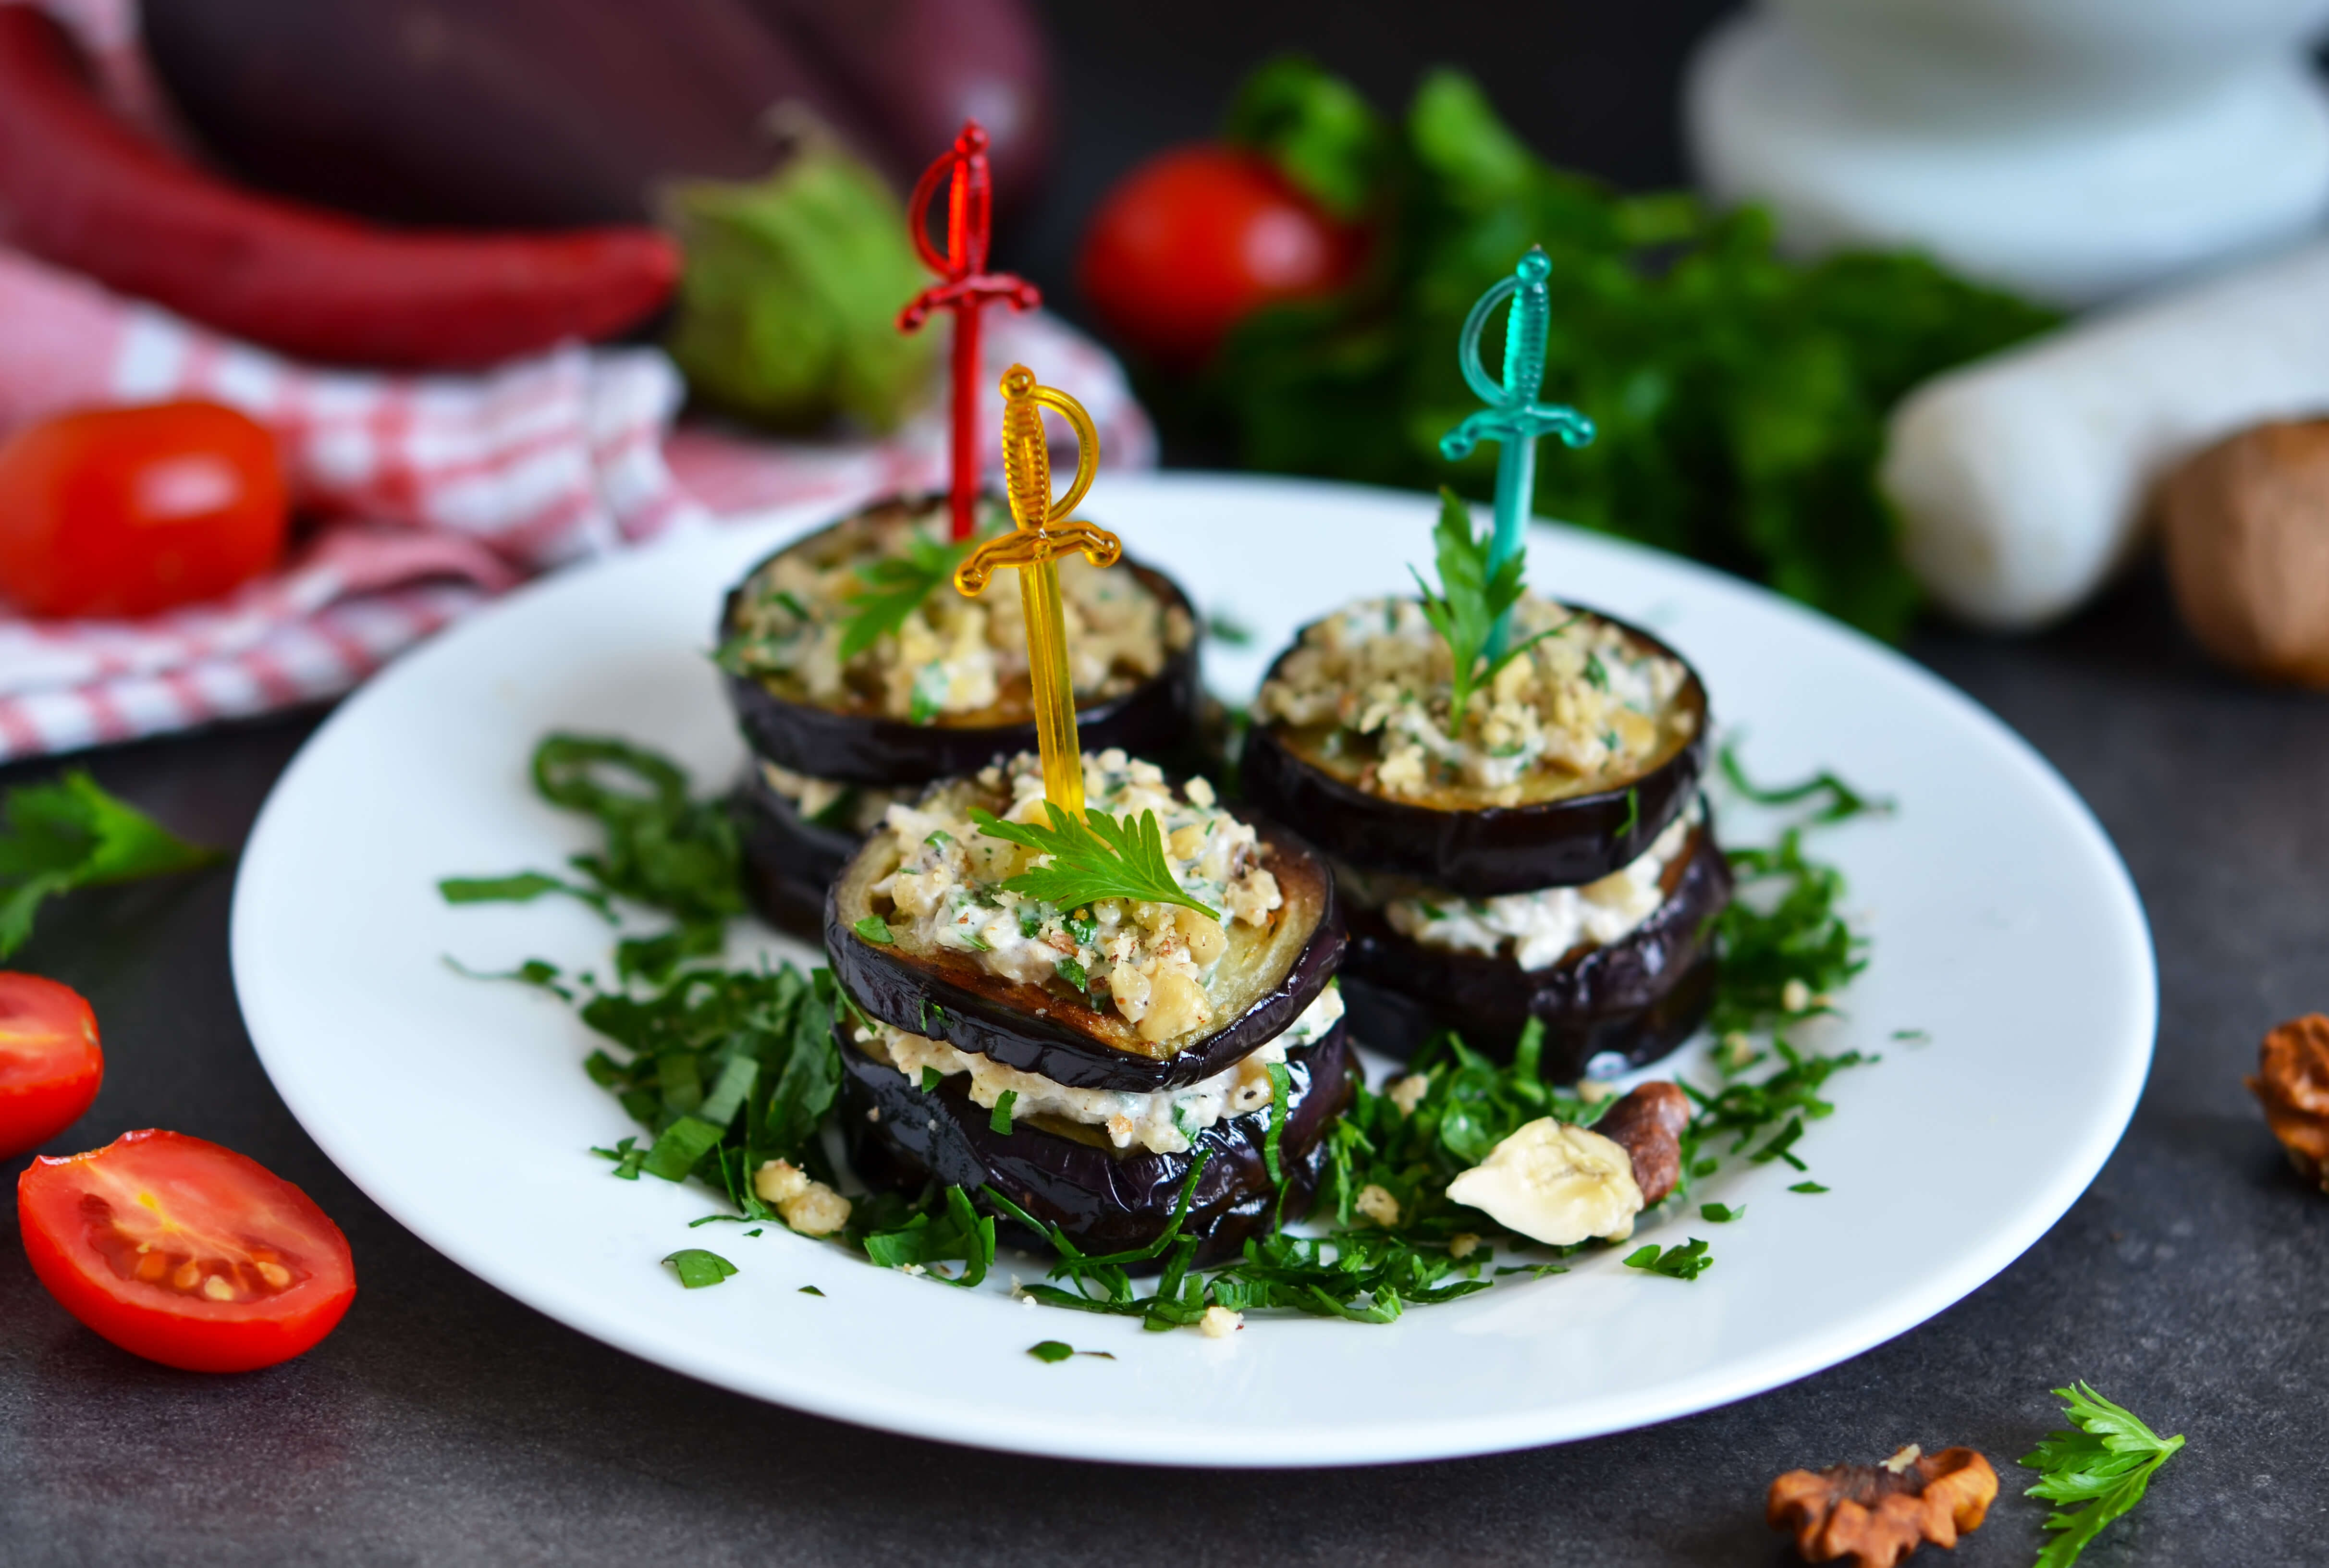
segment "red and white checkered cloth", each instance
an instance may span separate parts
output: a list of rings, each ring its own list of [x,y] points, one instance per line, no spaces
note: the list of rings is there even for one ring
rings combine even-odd
[[[344,692],[397,653],[533,573],[733,513],[823,498],[841,507],[887,489],[942,486],[947,459],[942,409],[933,407],[886,442],[779,443],[707,431],[669,434],[682,389],[670,364],[654,350],[568,347],[479,376],[407,377],[316,370],[237,344],[0,249],[0,435],[28,420],[71,409],[201,396],[240,407],[276,432],[298,509],[326,520],[281,570],[222,600],[133,621],[36,621],[0,615],[0,760],[83,748],[324,699]],[[993,379],[1017,358],[1080,398],[1095,416],[1111,467],[1154,463],[1154,434],[1110,356],[1052,319],[997,315],[985,338]],[[985,449],[999,466],[1000,399]]]

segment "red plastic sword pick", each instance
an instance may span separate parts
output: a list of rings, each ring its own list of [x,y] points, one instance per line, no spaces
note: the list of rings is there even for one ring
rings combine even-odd
[[[981,313],[988,302],[999,299],[1022,311],[1042,302],[1036,287],[1012,275],[985,271],[991,232],[991,193],[986,133],[976,120],[966,120],[951,147],[928,168],[918,183],[909,203],[910,233],[923,262],[939,274],[942,281],[922,291],[899,313],[898,326],[903,333],[918,330],[936,310],[950,311],[954,317],[951,374],[951,537],[957,542],[971,538],[980,468],[977,435]],[[945,251],[935,250],[929,236],[929,211],[942,179],[949,182]]]

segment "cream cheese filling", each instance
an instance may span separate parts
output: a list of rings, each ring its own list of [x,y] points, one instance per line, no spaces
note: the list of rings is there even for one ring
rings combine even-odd
[[[1316,1043],[1342,1018],[1344,1009],[1338,985],[1331,982],[1287,1029],[1224,1071],[1196,1083],[1173,1090],[1144,1092],[1074,1088],[881,1022],[857,1024],[853,1037],[919,1085],[927,1068],[945,1077],[969,1073],[968,1095],[977,1106],[992,1109],[1007,1091],[1014,1095],[1010,1114],[1014,1121],[1042,1113],[1104,1129],[1115,1147],[1160,1153],[1186,1153],[1195,1135],[1226,1119],[1252,1112],[1269,1103],[1273,1093],[1267,1069],[1286,1060],[1289,1049]]]
[[[1598,881],[1578,886],[1545,888],[1475,900],[1427,889],[1382,899],[1381,907],[1391,928],[1420,945],[1441,949],[1495,955],[1510,942],[1514,961],[1524,972],[1549,968],[1579,943],[1608,947],[1637,930],[1665,902],[1661,881],[1703,817],[1703,806],[1695,799],[1636,860]]]

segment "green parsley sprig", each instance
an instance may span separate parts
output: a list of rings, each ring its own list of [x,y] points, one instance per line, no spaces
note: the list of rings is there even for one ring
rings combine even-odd
[[[195,869],[219,859],[217,852],[183,841],[144,813],[107,793],[84,770],[74,769],[54,780],[10,789],[0,807],[6,824],[0,831],[0,959],[12,954],[30,937],[37,911],[48,898],[80,887],[120,883]]]
[[[2141,1503],[2152,1476],[2185,1444],[2183,1435],[2162,1439],[2132,1412],[2108,1401],[2083,1382],[2053,1390],[2074,1430],[2055,1431],[2017,1463],[2042,1475],[2024,1494],[2058,1503],[2085,1506],[2050,1514],[2044,1528],[2060,1532],[2041,1552],[2033,1568],[2070,1568],[2104,1527]]]
[[[1493,534],[1475,534],[1468,508],[1452,490],[1441,487],[1441,511],[1434,530],[1438,592],[1410,566],[1419,590],[1424,614],[1447,644],[1451,658],[1450,732],[1459,732],[1472,694],[1491,683],[1501,669],[1535,643],[1565,629],[1565,626],[1548,629],[1511,646],[1492,659],[1488,654],[1496,627],[1523,593],[1524,548],[1492,571],[1488,564]]]
[[[916,531],[908,532],[904,555],[882,557],[856,569],[860,587],[845,597],[851,611],[844,620],[839,656],[844,662],[872,647],[882,636],[892,633],[940,587],[949,581],[957,566],[966,558],[976,542],[941,543]]]
[[[1161,829],[1153,810],[1119,818],[1095,808],[1080,819],[1051,801],[1044,802],[1050,826],[1004,821],[983,808],[972,808],[971,816],[982,834],[1048,855],[1049,864],[1032,867],[1001,883],[1005,891],[1070,911],[1107,900],[1145,901],[1181,905],[1218,921],[1219,912],[1187,893],[1174,877],[1164,854]]]

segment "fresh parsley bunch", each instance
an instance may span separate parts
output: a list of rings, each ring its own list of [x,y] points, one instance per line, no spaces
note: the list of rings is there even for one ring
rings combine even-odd
[[[1716,213],[1685,192],[1626,194],[1543,162],[1513,134],[1470,78],[1446,68],[1426,73],[1403,119],[1383,118],[1347,84],[1305,60],[1267,64],[1248,79],[1228,115],[1228,137],[1259,153],[1335,213],[1368,222],[1376,250],[1360,283],[1328,300],[1275,307],[1242,322],[1197,392],[1196,404],[1228,425],[1245,466],[1411,487],[1436,486],[1448,474],[1436,439],[1477,407],[1451,350],[1471,302],[1532,242],[1550,254],[1554,302],[1542,395],[1592,417],[1597,440],[1538,469],[1535,511],[1714,562],[1887,638],[1904,630],[1919,593],[1897,551],[1895,520],[1873,479],[1891,406],[1931,374],[2011,345],[2056,323],[2054,313],[1965,281],[1917,254],[1844,252],[1806,264],[1778,255],[1768,215],[1755,207]],[[1458,488],[1485,497],[1496,461],[1487,447],[1457,468]]]

